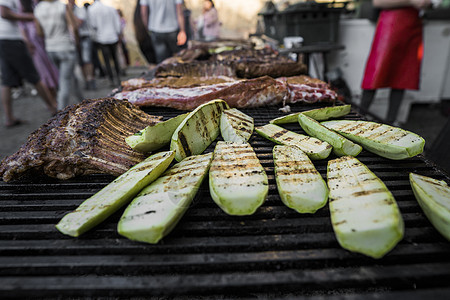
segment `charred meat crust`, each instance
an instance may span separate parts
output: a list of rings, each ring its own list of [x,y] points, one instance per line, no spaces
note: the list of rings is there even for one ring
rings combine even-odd
[[[61,111],[29,136],[26,143],[15,153],[3,160],[0,165],[0,174],[5,182],[18,179],[29,172],[36,171],[58,179],[68,179],[76,176],[97,173],[110,174],[116,176],[120,175],[137,163],[145,159],[144,155],[131,149],[125,142],[126,137],[148,126],[160,122],[162,117],[150,116],[131,103],[111,98],[85,100],[79,104],[68,107]]]

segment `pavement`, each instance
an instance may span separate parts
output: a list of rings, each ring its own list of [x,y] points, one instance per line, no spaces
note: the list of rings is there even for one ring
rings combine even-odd
[[[31,87],[27,86],[24,93],[18,97],[13,102],[13,110],[16,117],[27,122],[25,124],[11,128],[5,128],[3,112],[0,115],[0,159],[10,155],[17,151],[22,144],[26,142],[28,136],[46,122],[51,116],[47,110],[43,102],[38,96],[34,96],[31,92]],[[438,104],[421,104],[419,105],[413,105],[408,120],[402,127],[420,135],[426,140],[426,146],[425,150],[430,149],[446,122],[448,117],[448,110],[444,111],[443,106]],[[89,91],[83,90],[82,92],[85,99],[107,97],[113,89],[107,79],[97,79],[97,91]],[[145,67],[129,67],[126,71],[126,76],[122,76],[122,80],[137,77],[147,70]],[[71,99],[71,104],[77,103],[78,99]]]

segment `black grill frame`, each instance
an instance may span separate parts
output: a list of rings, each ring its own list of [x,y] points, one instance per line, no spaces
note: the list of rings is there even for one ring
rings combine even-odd
[[[164,297],[218,299],[226,297],[241,298],[289,298],[310,297],[315,299],[354,298],[402,298],[421,299],[425,297],[450,298],[450,243],[435,230],[423,214],[414,197],[408,181],[410,171],[450,182],[450,177],[421,155],[402,161],[389,160],[364,151],[357,157],[385,182],[397,201],[405,222],[405,237],[394,250],[381,259],[376,260],[341,249],[334,236],[326,207],[311,215],[301,215],[283,205],[276,190],[271,152],[274,144],[254,133],[250,141],[269,177],[270,191],[266,202],[253,216],[239,217],[228,216],[218,208],[209,196],[207,179],[203,184],[193,203],[174,231],[156,246],[130,241],[116,234],[116,226],[123,208],[96,228],[79,238],[70,238],[59,233],[54,226],[64,214],[76,208],[80,203],[110,182],[114,177],[106,175],[86,176],[64,181],[48,178],[34,178],[11,183],[0,182],[0,297],[33,298],[102,297],[124,297],[157,298]],[[276,107],[242,110],[254,117],[256,126],[265,125],[270,119],[283,115]],[[170,118],[183,112],[162,108],[151,108],[145,112]],[[326,179],[326,160],[313,161],[319,171]],[[292,105],[292,111],[302,111],[323,105]],[[298,124],[287,124],[282,127],[304,134]],[[345,119],[361,119],[360,115],[353,111]],[[214,142],[206,151],[213,151]]]

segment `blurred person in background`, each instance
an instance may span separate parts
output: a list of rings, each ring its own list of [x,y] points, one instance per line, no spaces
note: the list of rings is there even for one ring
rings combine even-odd
[[[140,0],[137,0],[137,3],[134,12],[133,18],[133,22],[135,37],[138,43],[141,52],[149,64],[155,64],[156,62],[155,52],[153,46],[150,35],[149,35],[147,27],[142,20],[141,11]]]
[[[75,16],[76,16],[78,24],[78,35],[79,37],[77,45],[77,49],[78,61],[81,67],[83,76],[85,81],[85,90],[96,90],[96,85],[94,77],[93,56],[92,42],[91,35],[91,27],[89,18],[88,13],[88,6],[79,7],[75,5],[75,0],[69,0],[69,5],[73,6]]]
[[[181,46],[185,44],[187,39],[185,28],[185,23],[183,11],[183,0],[141,0],[140,3],[141,14],[142,20],[145,26],[149,30],[155,53],[156,59],[156,63],[159,63],[165,59],[174,55],[179,50],[178,46]]]
[[[118,50],[120,55],[119,54],[119,58],[121,69],[121,74],[125,76],[126,74],[126,69],[130,64],[129,54],[125,37],[124,32],[126,25],[126,21],[121,10],[117,9],[120,19],[120,26],[121,30],[120,30]]]
[[[213,41],[218,39],[220,34],[220,30],[221,24],[218,17],[218,14],[213,1],[211,0],[205,0],[203,3],[203,9],[202,14],[199,18],[197,23],[197,27],[199,38],[206,41]]]
[[[72,87],[76,79],[74,74],[74,70],[77,59],[75,42],[78,32],[78,25],[73,10],[73,6],[64,4],[57,0],[44,0],[39,2],[35,8],[35,14],[38,34],[45,37],[46,50],[49,56],[58,68],[59,74],[59,86],[57,98],[58,108],[60,110],[64,109],[69,103],[70,97],[73,92],[77,94],[78,101],[83,100],[79,90]]]
[[[363,93],[360,106],[363,113],[367,113],[372,102],[375,96],[376,90],[380,88],[391,88],[386,123],[398,125],[396,122],[398,112],[406,89],[415,90],[419,90],[421,64],[423,55],[423,25],[419,13],[420,10],[430,6],[432,0],[373,0],[373,6],[382,9],[380,13],[370,53],[367,62],[362,84]]]
[[[102,54],[107,74],[110,80],[111,86],[120,85],[120,78],[121,74],[119,61],[118,58],[117,48],[121,31],[120,18],[115,8],[105,5],[100,0],[96,0],[90,7],[88,11],[89,17],[93,31],[93,40],[96,48],[100,50]],[[114,75],[111,66],[111,58],[113,62],[115,71]]]
[[[19,22],[19,24],[21,31],[27,42],[29,50],[32,56],[33,61],[43,83],[49,90],[54,98],[56,99],[58,84],[58,76],[59,78],[58,70],[49,57],[45,49],[45,42],[43,38],[37,34],[36,26],[35,22],[22,22]],[[33,13],[37,1],[29,0],[20,0],[21,12],[28,13]]]
[[[2,83],[1,86],[1,99],[5,117],[4,123],[7,128],[23,124],[23,121],[14,117],[12,107],[11,88],[22,85],[22,80],[25,79],[34,85],[39,95],[45,102],[49,110],[52,114],[56,114],[56,101],[46,86],[44,85],[37,72],[22,35],[18,23],[19,21],[28,22],[34,22],[34,17],[32,13],[20,13],[17,0],[0,0],[0,67]]]

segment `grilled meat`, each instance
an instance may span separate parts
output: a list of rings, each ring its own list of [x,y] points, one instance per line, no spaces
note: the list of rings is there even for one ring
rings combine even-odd
[[[215,99],[223,99],[232,107],[240,108],[249,107],[256,107],[268,105],[275,105],[282,102],[288,94],[285,83],[266,76],[260,78],[205,86],[186,88],[145,88],[136,90],[129,92],[122,92],[115,95],[116,99],[125,99],[139,106],[158,106],[169,107],[181,110],[192,110],[202,104]]]
[[[203,86],[184,88],[144,88],[118,93],[114,97],[118,99],[125,99],[139,106],[158,106],[169,107],[181,110],[191,110],[202,104],[215,99],[222,99],[228,103],[231,107],[239,108],[256,107],[299,102],[303,102],[312,103],[320,101],[325,102],[333,102],[337,99],[337,95],[334,91],[330,89],[326,83],[318,80],[313,80],[306,76],[274,79],[267,76],[263,76],[258,78]]]
[[[164,87],[177,88],[181,88],[201,86],[208,85],[217,84],[236,81],[236,79],[224,76],[210,77],[193,77],[185,76],[183,77],[159,77],[149,80],[144,79],[146,78],[136,78],[130,79],[126,81],[122,81],[121,84],[122,91],[130,91],[142,88],[148,88],[152,87],[159,88]]]
[[[244,49],[224,51],[217,54],[210,54],[205,48],[200,53],[198,48],[183,51],[159,64],[154,71],[154,76],[159,77],[166,77],[171,76],[180,77],[184,76],[207,77],[224,76],[242,78],[255,78],[267,75],[272,77],[289,76],[293,76],[305,74],[307,70],[307,66],[301,62],[296,62],[291,59],[281,55],[273,49],[266,48],[261,50],[251,49]]]
[[[58,179],[68,179],[76,176],[97,173],[111,174],[117,176],[127,171],[130,167],[143,160],[146,156],[130,148],[125,142],[126,137],[148,126],[160,121],[161,117],[151,116],[142,111],[131,103],[110,98],[86,100],[79,104],[68,107],[52,118],[29,136],[27,142],[14,154],[4,159],[0,165],[0,174],[4,181],[15,180],[28,173],[37,171]]]

